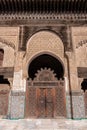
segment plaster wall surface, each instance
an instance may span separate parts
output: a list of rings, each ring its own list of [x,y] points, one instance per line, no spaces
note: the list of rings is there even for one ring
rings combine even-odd
[[[5,67],[14,67],[14,59],[15,61],[14,49],[11,47],[5,44],[0,42],[0,49],[1,47],[4,51],[3,62],[2,66]]]
[[[19,40],[19,27],[12,27],[10,26],[10,27],[0,27],[0,41],[7,42],[9,44],[13,46],[14,45],[17,50],[18,44],[19,44],[18,41]],[[12,44],[14,44],[12,45]]]
[[[87,27],[72,27],[72,40],[73,44],[76,57],[76,63],[77,67],[87,67]]]

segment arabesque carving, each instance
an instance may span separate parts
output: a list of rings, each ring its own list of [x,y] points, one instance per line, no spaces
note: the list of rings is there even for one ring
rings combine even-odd
[[[13,48],[14,49],[15,49],[15,45],[11,42],[8,42],[8,41],[1,38],[0,37],[0,42],[4,44]]]
[[[37,76],[34,78],[34,81],[57,81],[56,75],[53,70],[52,71],[49,67],[49,69],[45,68],[43,69],[42,67],[40,71],[39,69],[35,75]]]

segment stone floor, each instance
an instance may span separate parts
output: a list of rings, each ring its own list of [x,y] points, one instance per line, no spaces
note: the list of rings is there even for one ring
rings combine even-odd
[[[87,120],[78,120],[62,119],[24,119],[14,120],[0,119],[0,130],[87,130]]]

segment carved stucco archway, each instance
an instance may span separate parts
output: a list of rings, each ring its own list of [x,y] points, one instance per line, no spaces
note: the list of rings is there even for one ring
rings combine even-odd
[[[26,65],[25,70],[26,68],[27,79],[28,77],[28,71],[29,67],[32,62],[33,61],[38,57],[42,55],[47,55],[51,56],[58,61],[59,61],[59,62],[61,65],[63,69],[64,73],[65,74],[64,57],[64,48],[63,44],[61,40],[58,35],[50,31],[41,31],[37,33],[32,36],[29,40],[27,44],[26,56],[25,56],[24,60],[26,61]],[[36,91],[37,90],[33,88],[35,87],[30,87],[31,95],[31,97],[34,95],[35,95]],[[64,89],[62,89],[64,93],[63,93],[60,95],[64,94],[63,99],[64,103],[65,102],[65,86],[63,86]],[[27,96],[26,95],[26,99],[29,99],[28,95],[29,96],[30,94],[28,93],[26,93]],[[27,85],[26,90],[26,92],[30,91],[29,90]],[[64,105],[64,110],[66,109]],[[61,88],[60,86],[60,90],[61,92]],[[49,68],[51,68],[50,65]],[[30,98],[31,101],[32,98],[31,98]],[[31,106],[33,105],[28,105]],[[47,66],[43,66],[45,67]],[[46,68],[42,68],[44,69]],[[33,99],[35,99],[34,97]],[[65,113],[64,115],[66,115]],[[53,71],[53,68],[52,69]],[[64,78],[64,75],[63,76]],[[28,86],[28,83],[27,84]],[[32,93],[33,92],[35,93]]]
[[[36,57],[42,54],[47,54],[51,55],[59,60],[63,66],[63,68],[65,68],[64,65],[65,60],[64,55],[64,46],[62,41],[59,36],[55,33],[51,31],[47,30],[43,31],[40,31],[36,33],[28,40],[26,48],[26,52],[25,56],[23,60],[23,73],[24,77],[28,77],[28,72],[27,74],[28,67],[32,60]],[[66,71],[65,72],[66,74]]]

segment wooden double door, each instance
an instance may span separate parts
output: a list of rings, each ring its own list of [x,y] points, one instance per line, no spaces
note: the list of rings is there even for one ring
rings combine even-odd
[[[66,117],[66,105],[65,90],[64,86],[52,87],[47,87],[49,86],[42,88],[43,86],[41,88],[39,87],[34,87],[30,86],[32,87],[27,87],[26,92],[26,107],[25,112],[26,112],[25,114],[26,118],[59,118]]]
[[[54,117],[54,112],[55,108],[54,110],[55,106],[54,107],[55,103],[55,88],[37,88],[36,92],[37,94],[37,117],[40,118],[38,117],[43,118],[50,118]]]

